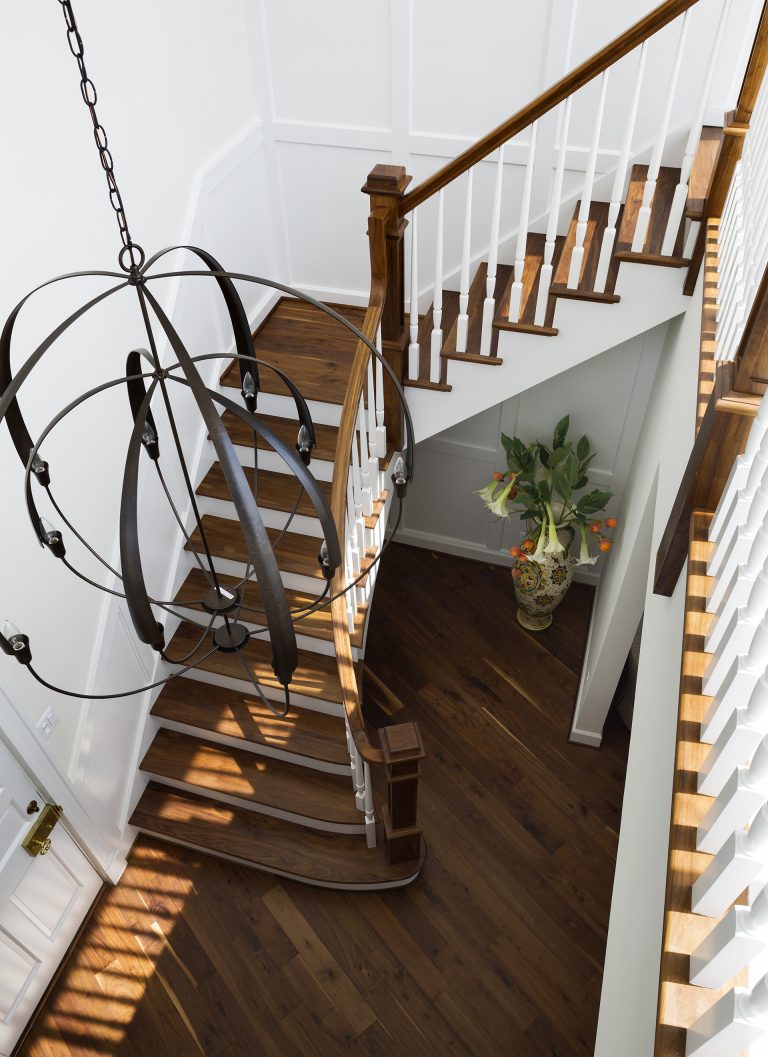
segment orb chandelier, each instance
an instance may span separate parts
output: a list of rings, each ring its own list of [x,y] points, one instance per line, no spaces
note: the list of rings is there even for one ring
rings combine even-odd
[[[67,273],[40,285],[19,302],[9,316],[0,335],[0,424],[5,423],[24,470],[24,494],[29,520],[39,544],[74,575],[96,589],[124,599],[137,640],[151,647],[174,670],[150,683],[110,693],[89,693],[55,684],[34,666],[30,638],[6,619],[0,632],[0,649],[26,667],[32,677],[49,690],[72,697],[97,700],[119,698],[148,691],[203,664],[215,651],[233,653],[265,706],[282,718],[290,707],[289,687],[299,660],[294,625],[351,590],[370,572],[370,566],[338,591],[332,583],[342,563],[342,548],[328,502],[309,468],[316,440],[312,418],[298,381],[255,355],[247,314],[234,282],[264,285],[317,307],[365,344],[389,376],[403,408],[406,437],[404,453],[396,459],[392,479],[399,506],[395,529],[400,525],[403,498],[413,474],[413,426],[398,378],[372,342],[341,314],[293,288],[270,279],[224,269],[210,253],[196,246],[172,246],[146,258],[143,248],[132,239],[104,127],[96,117],[97,91],[85,68],[83,45],[70,0],[58,0],[64,14],[69,47],[79,67],[81,94],[93,124],[93,133],[120,234],[119,271],[98,270]],[[66,417],[102,392],[121,387],[127,391],[127,440],[118,520],[119,567],[113,566],[88,542],[54,496],[55,461],[54,430]],[[23,385],[58,340],[89,311],[123,290],[133,291],[148,347],[127,351],[124,373],[83,392],[52,418],[35,440],[30,434],[18,400]],[[139,473],[142,458],[151,463],[174,518],[188,544],[190,539],[162,469],[173,458],[181,472],[202,554],[192,551],[207,585],[200,597],[170,600],[155,597],[146,584],[139,540]],[[244,574],[234,586],[224,586],[205,531],[169,395],[178,386],[191,394],[210,438],[237,515],[247,554]],[[242,405],[206,385],[197,366],[202,361],[233,358],[232,352],[191,355],[153,290],[160,279],[213,279],[225,306],[240,377]],[[15,324],[28,302],[39,290],[82,276],[114,281],[63,319],[31,353],[14,374],[11,365]],[[291,608],[278,566],[279,548],[306,494],[325,537],[317,549],[324,587],[314,602]],[[270,539],[258,506],[259,439],[278,454],[298,487],[295,502],[274,542]],[[292,449],[256,414],[262,370],[272,371],[282,380],[296,407],[297,442]],[[268,633],[274,673],[285,694],[280,708],[267,698],[242,653],[252,636]],[[178,608],[199,612],[197,643],[183,657],[170,654],[161,617],[165,614],[191,622]],[[242,422],[253,437],[253,483],[252,487],[221,417],[220,409]],[[65,530],[105,568],[115,586],[102,585],[76,566],[67,553]],[[159,262],[175,250],[192,254],[201,262],[198,269],[166,270]],[[34,494],[42,492],[63,529],[42,516]],[[259,583],[261,608],[246,604],[249,583]],[[154,409],[167,426],[172,443],[161,446]],[[166,341],[174,361],[163,367],[159,350]],[[392,539],[393,532],[372,561],[375,565]],[[253,631],[243,621],[264,627]]]

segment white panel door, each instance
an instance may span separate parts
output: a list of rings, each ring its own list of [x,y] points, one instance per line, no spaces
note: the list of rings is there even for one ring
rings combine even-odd
[[[22,840],[38,815],[27,810],[31,800],[44,807],[44,798],[0,741],[0,1055],[8,1055],[28,1021],[101,886],[101,878],[59,822],[51,835],[51,848],[46,854],[33,857],[22,847]]]

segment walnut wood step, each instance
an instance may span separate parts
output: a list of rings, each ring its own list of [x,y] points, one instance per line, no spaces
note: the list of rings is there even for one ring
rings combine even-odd
[[[299,387],[305,399],[343,404],[349,375],[358,340],[341,324],[313,306],[294,299],[282,298],[256,332],[253,341],[256,355],[284,371]],[[281,395],[290,395],[282,379],[266,367],[260,367],[260,383],[262,392]],[[364,319],[366,309],[347,305],[330,305],[360,328]],[[240,375],[236,360],[222,373],[221,384],[240,389]]]
[[[223,746],[194,737],[166,729],[159,729],[141,764],[140,770],[161,779],[182,783],[209,797],[232,797],[288,813],[330,826],[353,827],[362,824],[362,813],[357,809],[350,778]]]
[[[644,165],[633,165],[631,172],[629,187],[614,252],[615,257],[619,260],[675,267],[686,267],[689,261],[682,256],[684,227],[682,221],[672,256],[661,256],[661,250],[675,189],[679,181],[680,173],[679,168],[661,167],[652,204],[650,221],[642,254],[633,252],[631,248],[634,231],[642,201],[648,166]]]
[[[276,553],[279,567],[282,571],[321,580],[323,576],[318,560],[321,539],[290,531],[283,536]],[[202,517],[202,525],[213,556],[245,563],[248,557],[247,549],[238,521],[207,514]],[[204,554],[197,528],[184,548]],[[267,529],[270,539],[273,545],[280,533],[279,529]],[[365,569],[370,565],[372,554],[368,554],[362,564]]]
[[[584,253],[578,286],[570,289],[567,284],[573,249],[575,249],[578,223],[578,215],[581,203],[577,202],[557,266],[554,272],[550,292],[553,297],[568,297],[586,300],[610,303],[618,302],[619,297],[614,293],[619,264],[614,256],[610,263],[604,292],[598,292],[594,289],[603,237],[608,224],[609,203],[594,201],[590,204],[589,216],[583,245]],[[616,226],[620,227],[621,215]]]
[[[260,686],[272,688],[282,692],[282,687],[272,670],[272,652],[270,643],[261,636],[252,636],[245,649],[237,653],[228,653],[217,650],[195,667],[200,670],[219,676],[247,682],[248,678],[240,659],[242,658]],[[299,649],[299,662],[289,689],[292,694],[299,694],[307,698],[337,703],[342,703],[342,694],[335,657]],[[196,625],[190,622],[181,622],[168,647],[170,657],[181,657],[192,651],[203,633]]]
[[[292,511],[297,498],[301,495],[296,513],[310,517],[318,517],[315,509],[306,493],[301,491],[297,479],[289,473],[284,474],[260,469],[258,476],[258,505],[263,508],[281,511],[287,515]],[[225,501],[232,501],[220,463],[215,462],[197,489],[198,495]],[[385,490],[381,499],[373,503],[373,513],[365,519],[368,528],[374,528],[377,520],[384,506],[388,494]],[[331,482],[317,481],[318,486],[329,504],[331,499]],[[244,471],[252,490],[254,482],[254,471],[252,466],[245,466]]]
[[[338,427],[314,423],[316,445],[312,453],[312,458],[327,461],[334,461],[338,436]],[[297,421],[258,413],[258,417],[262,423],[274,432],[292,451],[295,447],[299,426]],[[229,412],[224,412],[223,421],[233,443],[251,448],[253,441],[253,433],[242,420]],[[271,446],[258,436],[258,449],[272,450]]]
[[[494,320],[494,327],[500,329],[539,334],[546,336],[554,336],[559,332],[552,325],[552,303],[550,298],[544,324],[539,326],[535,325],[535,314],[546,240],[546,235],[539,233],[529,233],[527,240],[520,319],[516,322],[510,322],[509,314],[512,286],[514,282],[514,270],[513,268],[501,298],[497,303],[497,308]],[[556,272],[562,253],[565,240],[564,236],[557,236],[553,256],[553,277]]]
[[[703,220],[706,201],[714,171],[724,137],[722,126],[703,126],[689,180],[685,214],[687,218],[699,222]]]
[[[305,883],[340,889],[379,888],[396,887],[408,882],[418,874],[423,858],[415,862],[393,865],[387,864],[385,848],[381,839],[376,848],[368,849],[362,836],[320,833],[287,822],[189,793],[184,793],[150,782],[143,794],[131,818],[131,825],[147,833],[256,868],[296,879]]]
[[[294,625],[297,634],[329,641],[333,641],[333,632],[330,605],[306,616],[297,615]],[[194,567],[179,590],[174,602],[176,606],[197,604],[209,587],[208,581],[199,568]],[[263,625],[263,604],[259,585],[249,580],[241,618],[244,623]],[[311,605],[317,600],[322,584],[318,582],[318,595],[312,595],[298,590],[286,589],[289,606],[295,610]],[[361,647],[367,606],[361,605],[358,609],[354,633],[351,638],[353,647]],[[218,574],[222,586],[233,588],[239,586],[240,578]]]
[[[239,740],[248,745],[281,751],[324,763],[349,766],[349,757],[343,718],[305,709],[296,709],[285,719],[279,719],[262,703],[256,694],[248,694],[190,679],[179,678],[168,681],[150,712],[155,718],[196,728],[203,737],[208,733]]]

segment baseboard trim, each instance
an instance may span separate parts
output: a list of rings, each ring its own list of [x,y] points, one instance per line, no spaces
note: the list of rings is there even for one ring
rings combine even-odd
[[[573,728],[569,736],[569,741],[573,743],[579,744],[595,748],[600,748],[602,741],[602,734],[597,734],[590,731],[581,730],[577,728]]]

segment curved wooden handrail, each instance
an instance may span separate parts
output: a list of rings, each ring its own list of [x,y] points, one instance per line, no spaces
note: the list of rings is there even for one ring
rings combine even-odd
[[[338,593],[345,587],[343,563],[332,582],[332,593],[337,596],[331,604],[334,644],[341,684],[344,707],[354,741],[361,756],[370,763],[384,763],[384,753],[370,740],[362,713],[361,703],[356,680],[345,598]],[[347,481],[360,399],[367,374],[370,349],[362,342],[358,342],[345,396],[339,429],[331,492],[331,510],[341,541],[346,537],[345,517],[347,497]],[[369,216],[368,227],[371,263],[371,282],[369,304],[361,329],[366,338],[375,343],[386,297],[386,214],[381,210],[373,210]]]
[[[508,119],[401,198],[399,202],[399,216],[403,217],[498,148],[562,102],[695,4],[699,0],[666,0],[648,14]]]

